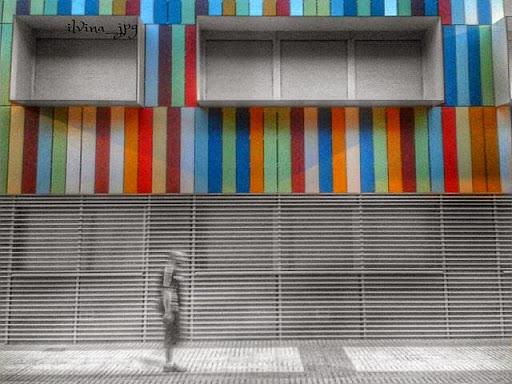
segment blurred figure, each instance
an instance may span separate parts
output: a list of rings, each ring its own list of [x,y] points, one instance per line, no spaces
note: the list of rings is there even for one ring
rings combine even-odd
[[[173,363],[173,348],[177,343],[179,339],[179,323],[180,301],[180,284],[183,279],[183,265],[186,260],[187,256],[184,252],[174,250],[169,252],[167,261],[164,267],[161,294],[161,309],[163,313],[164,335],[165,335],[164,344],[166,352],[166,361],[163,370],[166,372],[182,372],[186,370]]]

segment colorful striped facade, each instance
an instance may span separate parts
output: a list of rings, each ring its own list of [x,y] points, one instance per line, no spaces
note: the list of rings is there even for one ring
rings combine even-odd
[[[5,0],[0,3],[1,34],[0,43],[0,194],[185,193],[356,193],[364,192],[417,193],[512,193],[512,159],[511,114],[509,107],[495,108],[490,25],[503,16],[503,0],[193,0]],[[388,16],[440,15],[443,23],[445,90],[445,106],[432,108],[257,108],[200,108],[196,107],[195,15]],[[146,26],[145,108],[106,107],[28,108],[11,105],[8,101],[13,14],[140,15]]]

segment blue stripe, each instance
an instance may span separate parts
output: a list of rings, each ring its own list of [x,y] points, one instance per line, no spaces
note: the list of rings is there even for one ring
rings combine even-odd
[[[318,144],[319,148],[318,152],[319,160],[319,192],[329,193],[333,191],[332,180],[332,146],[331,123],[331,116],[329,108],[318,108]]]
[[[374,16],[384,16],[385,13],[384,0],[372,0],[371,3],[371,14]]]
[[[53,126],[52,128],[53,114],[53,108],[40,108],[40,118],[38,130],[37,168],[36,187],[36,193],[41,194],[46,194],[50,192],[51,168],[52,148]],[[44,116],[48,118],[44,120],[40,119]]]
[[[290,15],[293,16],[302,16],[303,14],[303,1],[301,0],[290,0]]]
[[[444,192],[444,177],[443,154],[442,129],[441,118],[441,108],[436,107],[428,110],[428,121],[429,143],[429,156],[430,168],[431,192],[435,192],[440,193]]]
[[[249,171],[250,169],[249,135],[249,112],[248,108],[238,108],[236,112],[236,192],[241,193],[249,193],[250,177]]]
[[[98,1],[100,0],[86,0],[85,7],[85,14],[88,15],[98,15],[99,11],[99,6]]]
[[[385,15],[391,15],[389,16],[397,15],[398,13],[397,0],[385,0]]]
[[[468,50],[469,78],[470,100],[470,105],[482,105],[481,88],[480,63],[480,43],[479,30],[478,26],[468,26]]]
[[[208,193],[208,110],[201,108],[195,108],[194,147],[194,191],[198,193]]]
[[[456,56],[455,31],[455,26],[443,26],[443,35],[444,67],[445,95],[445,104],[449,106],[453,106],[457,104],[457,87]]]
[[[146,53],[145,58],[145,106],[158,106],[158,60],[159,32],[159,25],[154,24],[152,25],[146,25],[146,44],[145,49]]]
[[[171,24],[179,24],[181,21],[181,0],[169,0],[168,5],[168,23]]]
[[[464,1],[462,0],[451,0],[451,4],[452,24],[464,24],[465,22],[465,16]]]
[[[331,0],[331,5],[330,14],[333,16],[340,16],[344,15],[344,0]]]
[[[357,1],[355,0],[345,0],[344,3],[344,15],[347,16],[357,16]]]
[[[209,15],[222,15],[222,0],[209,0],[208,5],[208,9]]]
[[[461,25],[455,26],[456,42],[456,50],[457,94],[457,105],[462,106],[466,106],[470,104],[469,86],[468,53],[467,26]]]
[[[222,193],[222,112],[220,108],[212,108],[209,110],[208,121],[208,192],[213,193]]]
[[[425,0],[425,16],[437,16],[438,14],[438,1],[436,0]]]
[[[72,10],[72,1],[70,0],[59,0],[58,3],[57,11],[58,15],[70,15]]]
[[[72,0],[72,11],[71,11],[73,15],[84,15],[85,13],[85,0]]]
[[[17,0],[16,9],[16,14],[19,15],[29,15],[30,11],[30,1],[28,0]],[[1,8],[2,4],[0,1],[0,6]]]
[[[480,25],[488,25],[492,24],[492,16],[490,4],[490,0],[478,0],[477,4],[478,6],[478,21]]]
[[[141,0],[140,5],[140,13],[141,21],[146,24],[152,24],[153,22],[154,8],[154,0]]]
[[[374,162],[374,157],[372,123],[372,108],[360,108],[360,129],[359,133],[360,147],[360,162],[361,184],[361,192],[375,192],[375,187]]]
[[[168,12],[167,7],[167,1],[165,0],[155,0],[154,5],[154,13],[153,22],[157,24],[167,24],[167,16]]]
[[[249,13],[251,16],[259,16],[263,15],[263,5],[262,1],[264,0],[250,0],[250,4]]]

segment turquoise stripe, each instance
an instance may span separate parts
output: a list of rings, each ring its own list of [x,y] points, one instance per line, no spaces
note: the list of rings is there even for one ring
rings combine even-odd
[[[195,1],[182,1],[181,6],[181,23],[184,24],[195,24]]]
[[[303,14],[303,4],[302,0],[290,0],[290,15],[293,16],[302,16]],[[338,1],[343,1],[341,0],[337,0]],[[337,1],[335,0],[333,0],[333,1]]]
[[[16,0],[4,0],[3,5],[2,19],[2,23],[12,23],[12,17],[16,12]]]
[[[194,191],[198,193],[208,193],[208,110],[201,108],[195,108],[194,147],[195,158],[194,161]]]
[[[0,105],[9,105],[9,87],[11,67],[11,57],[12,35],[13,27],[12,29],[12,24],[1,24],[0,27]]]
[[[159,25],[146,25],[145,31],[146,35],[146,42],[145,51],[146,55],[145,68],[145,106],[158,106],[158,59],[159,31]]]
[[[243,16],[245,16],[249,15],[249,0],[236,0],[236,15]]]
[[[37,165],[36,194],[45,194],[50,193],[51,173],[52,142],[53,138],[53,108],[40,108],[40,114],[38,136]]]
[[[462,0],[452,0],[451,2],[451,6],[452,24],[464,24],[465,22],[465,18],[464,1]]]
[[[85,13],[85,0],[72,0],[72,5],[71,3],[72,8],[71,9],[71,13],[74,15],[84,15]]]
[[[184,106],[185,59],[185,25],[172,25],[172,59],[171,90],[171,106]]]
[[[249,14],[252,16],[262,16],[263,14],[263,5],[262,1],[264,0],[250,0]]]
[[[457,84],[457,106],[466,106],[470,105],[469,76],[468,49],[468,45],[467,26],[459,25],[455,26],[456,46],[456,62]]]
[[[140,5],[140,15],[142,23],[146,24],[150,24],[154,22],[154,17],[153,19],[154,11],[154,0],[141,0]],[[145,27],[147,28],[149,25]]]
[[[395,16],[398,14],[397,1],[398,0],[385,0],[384,7],[384,11],[386,16]]]
[[[442,128],[441,117],[441,108],[433,108],[428,111],[429,147],[430,172],[431,186],[431,192],[444,193],[444,177],[443,154]]]
[[[8,161],[10,126],[10,117],[11,107],[0,107],[0,194],[5,194],[7,190]]]
[[[44,14],[47,15],[56,15],[57,13],[58,4],[58,0],[45,0],[44,9]]]

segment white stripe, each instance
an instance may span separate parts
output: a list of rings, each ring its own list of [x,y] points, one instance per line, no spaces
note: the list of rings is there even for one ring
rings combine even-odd
[[[347,192],[352,193],[359,193],[361,189],[360,184],[360,154],[359,131],[359,108],[346,108],[345,114],[346,118],[346,152],[347,174]]]
[[[512,193],[512,133],[510,109],[509,106],[504,106],[497,109],[498,131],[499,155],[502,190],[503,193]]]
[[[123,189],[124,175],[123,171],[124,159],[124,107],[112,107],[111,112],[110,149],[109,185],[109,193],[123,193]]]
[[[81,155],[81,142],[82,120],[82,107],[70,107],[68,111],[67,151],[66,170],[66,185],[65,189],[66,193],[80,193],[80,177]]]

